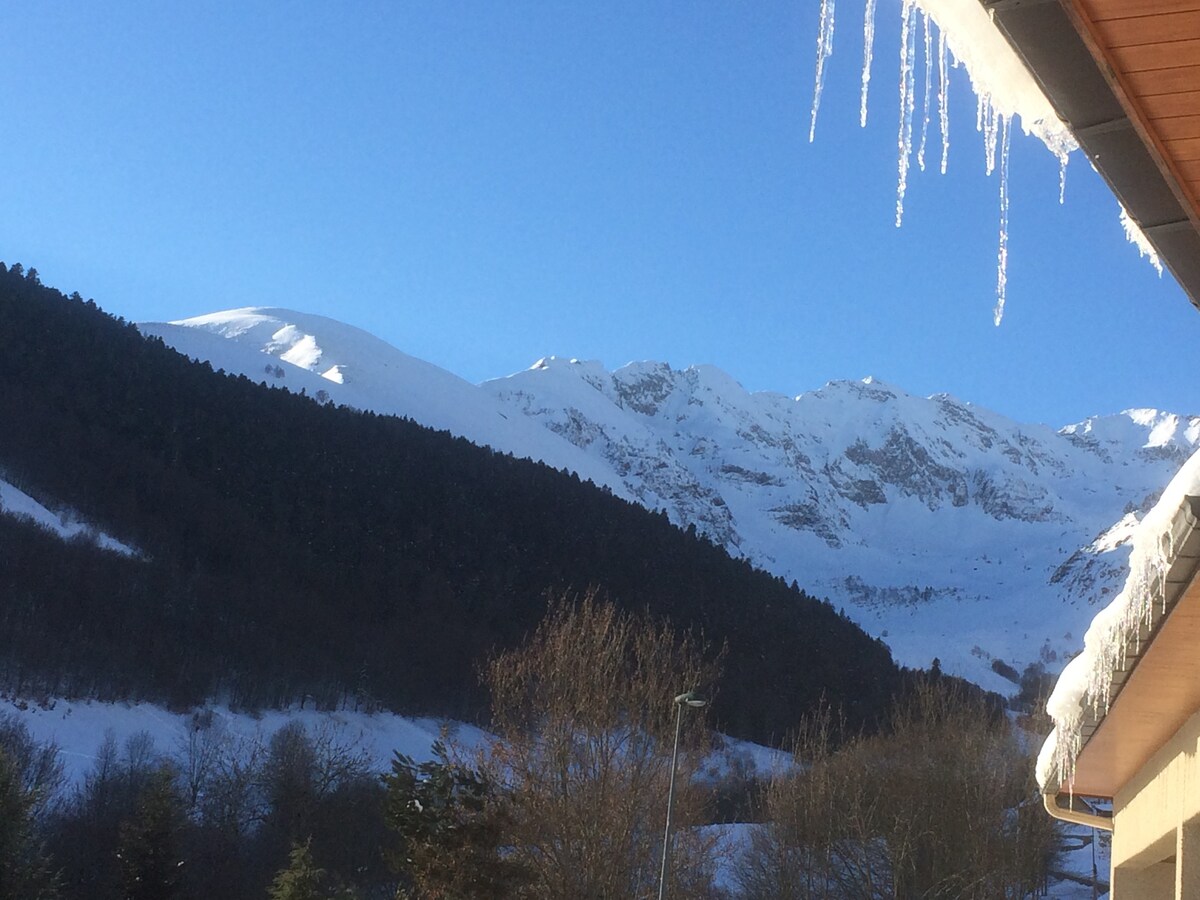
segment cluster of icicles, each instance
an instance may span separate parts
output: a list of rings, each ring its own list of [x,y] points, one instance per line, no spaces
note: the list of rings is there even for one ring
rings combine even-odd
[[[940,172],[946,174],[949,151],[949,71],[965,63],[947,37],[947,18],[931,11],[931,7],[946,8],[945,0],[902,0],[896,225],[902,224],[909,174],[914,155],[919,169],[925,170],[936,66],[937,117],[941,136]],[[1010,73],[980,73],[976,70],[991,65],[988,56],[994,49],[988,48],[966,64],[971,75],[977,99],[976,128],[984,135],[987,175],[999,168],[999,235],[994,323],[1001,324],[1006,300],[1009,201],[1008,172],[1011,120],[1015,114],[1028,119],[1029,112],[1009,103],[1002,109],[989,85],[989,74],[998,74],[1001,80]],[[809,137],[812,142],[829,59],[833,50],[835,0],[822,0],[817,50],[816,78]],[[873,59],[877,0],[865,0],[860,125],[866,127],[869,89]],[[1067,157],[1077,145],[1057,120],[1052,128],[1037,128],[1046,117],[1043,109],[1036,110],[1040,117],[1033,129],[1060,161],[1059,202],[1063,202]],[[914,153],[914,119],[916,115],[918,46],[923,50],[923,84],[919,139]],[[960,47],[973,41],[968,29],[961,29],[954,39]],[[1038,91],[1038,100],[1048,109],[1048,103]]]
[[[1127,581],[1118,596],[1095,616],[1084,638],[1084,650],[1065,667],[1046,705],[1056,726],[1042,748],[1037,765],[1037,779],[1044,788],[1060,787],[1072,791],[1075,763],[1083,743],[1081,729],[1087,716],[1104,717],[1112,701],[1114,672],[1125,669],[1129,652],[1141,653],[1141,640],[1157,613],[1165,612],[1167,572],[1179,549],[1173,529],[1174,519],[1185,497],[1200,494],[1200,451],[1190,458],[1134,532]]]

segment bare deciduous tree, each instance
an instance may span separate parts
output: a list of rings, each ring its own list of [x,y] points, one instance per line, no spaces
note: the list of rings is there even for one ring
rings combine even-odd
[[[504,788],[511,830],[511,851],[532,878],[521,896],[607,900],[654,897],[657,886],[676,709],[672,698],[685,690],[712,690],[716,668],[693,635],[677,636],[667,624],[624,613],[590,593],[581,599],[554,603],[542,625],[523,648],[496,656],[487,667],[486,680],[492,695],[494,728],[500,738],[485,751],[479,766]],[[684,710],[674,815],[680,826],[674,843],[672,898],[706,896],[711,879],[711,856],[701,834],[686,826],[699,822],[703,801],[691,778],[708,745],[702,710]]]
[[[1023,898],[1040,888],[1056,842],[1053,824],[1038,808],[1031,763],[1007,720],[977,698],[933,682],[923,685],[895,711],[889,731],[835,745],[836,729],[827,715],[807,720],[796,744],[798,770],[778,779],[768,788],[767,816],[771,824],[756,832],[737,869],[746,898],[875,898],[893,900],[932,900],[936,898]]]

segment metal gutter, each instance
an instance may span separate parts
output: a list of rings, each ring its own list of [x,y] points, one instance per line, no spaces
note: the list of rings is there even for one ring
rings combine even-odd
[[[1063,806],[1058,799],[1066,795],[1055,792],[1043,793],[1043,801],[1045,809],[1053,818],[1066,822],[1111,832],[1113,831],[1113,820],[1111,812],[1101,813],[1096,812],[1078,797],[1068,797],[1068,806]]]

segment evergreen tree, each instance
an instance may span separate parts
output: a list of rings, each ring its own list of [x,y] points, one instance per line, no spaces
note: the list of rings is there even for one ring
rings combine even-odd
[[[172,900],[178,893],[184,862],[181,857],[180,842],[183,821],[182,806],[171,770],[164,766],[153,773],[148,784],[141,791],[133,817],[121,825],[118,855],[120,863],[124,900]]]
[[[385,854],[394,872],[403,879],[409,896],[425,900],[494,900],[515,895],[515,888],[525,880],[522,866],[501,850],[507,816],[505,804],[494,792],[492,782],[475,769],[449,760],[445,746],[440,742],[434,744],[435,760],[417,765],[411,758],[397,753],[392,764],[392,771],[383,778],[386,788],[385,819],[398,841]]]
[[[324,891],[325,871],[315,865],[311,854],[310,841],[303,844],[295,844],[290,852],[288,866],[278,872],[271,886],[269,893],[270,900],[327,900],[327,895]]]

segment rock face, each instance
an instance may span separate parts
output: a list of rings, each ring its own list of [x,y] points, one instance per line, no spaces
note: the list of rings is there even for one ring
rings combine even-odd
[[[727,374],[706,365],[679,370],[654,362],[633,363],[610,373],[598,363],[548,357],[522,372],[475,387],[338,322],[274,309],[233,311],[146,329],[186,353],[259,380],[320,392],[332,402],[404,415],[508,452],[565,467],[705,535],[731,552],[829,599],[890,644],[901,663],[926,666],[936,655],[945,670],[999,689],[1012,687],[992,670],[995,659],[1017,669],[1037,660],[1052,665],[1064,651],[1076,648],[1091,604],[1103,600],[1125,561],[1122,535],[1200,442],[1200,420],[1145,409],[1097,418],[1060,429],[1018,423],[947,395],[919,398],[874,379],[834,383],[798,396],[747,392]]]

